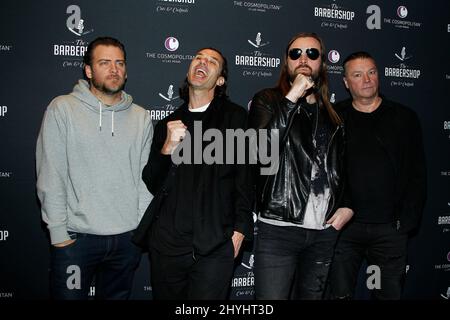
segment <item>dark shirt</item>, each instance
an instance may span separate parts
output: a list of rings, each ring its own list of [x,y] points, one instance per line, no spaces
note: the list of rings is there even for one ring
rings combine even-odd
[[[199,170],[199,166],[194,164],[194,144],[192,142],[191,146],[191,164],[187,164],[183,163],[177,166],[176,170],[171,172],[174,174],[168,178],[172,180],[170,191],[168,189],[168,194],[161,208],[160,217],[153,226],[152,231],[152,241],[153,245],[158,251],[168,255],[182,255],[193,251],[193,227],[194,215],[193,204],[194,194],[198,189],[198,182],[196,170]],[[185,109],[180,120],[187,126],[187,130],[191,136],[191,142],[194,141],[194,121],[201,121],[208,109],[203,112],[191,112]]]
[[[370,113],[360,112],[352,108],[346,123],[347,147],[347,169],[349,180],[349,185],[352,198],[352,202],[355,213],[354,219],[359,222],[370,223],[388,223],[393,220],[393,216],[395,204],[394,198],[395,174],[392,162],[389,157],[388,153],[377,134],[379,126],[383,125],[384,110],[386,106],[380,105],[376,110]]]

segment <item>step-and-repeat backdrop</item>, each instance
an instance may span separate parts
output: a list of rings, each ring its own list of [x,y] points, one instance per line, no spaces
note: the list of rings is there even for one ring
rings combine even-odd
[[[229,86],[231,99],[246,108],[255,92],[275,84],[280,70],[285,46],[292,36],[301,31],[314,31],[324,39],[328,58],[331,100],[338,101],[348,97],[342,81],[343,72],[342,61],[350,52],[362,50],[370,52],[377,60],[380,76],[381,93],[412,108],[418,113],[423,128],[428,168],[428,199],[420,231],[411,239],[404,298],[450,299],[450,3],[446,1],[314,0],[144,0],[114,1],[63,0],[9,1],[0,3],[0,299],[48,299],[49,244],[46,229],[40,219],[40,212],[35,190],[35,144],[44,110],[53,97],[70,92],[78,79],[82,77],[82,57],[90,41],[99,36],[108,35],[118,38],[125,44],[128,55],[128,81],[125,90],[134,97],[135,102],[148,109],[155,122],[165,117],[181,104],[178,89],[184,78],[190,61],[198,48],[209,46],[218,47],[228,59],[230,69]],[[248,244],[244,253],[236,263],[235,274],[231,284],[230,299],[253,299],[254,288],[252,243]],[[151,299],[149,265],[145,254],[136,275],[133,293],[133,299]],[[368,297],[365,281],[369,275],[363,266],[357,291],[360,298]]]

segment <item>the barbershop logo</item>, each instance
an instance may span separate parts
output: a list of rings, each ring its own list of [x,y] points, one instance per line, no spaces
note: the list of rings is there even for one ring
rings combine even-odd
[[[152,120],[157,121],[163,119],[175,111],[179,106],[172,103],[180,97],[177,95],[173,84],[169,84],[168,86],[164,87],[164,91],[162,88],[158,93],[159,98],[159,102],[154,105],[152,105],[150,110],[147,110],[149,113]],[[160,103],[163,102],[163,104]]]
[[[448,287],[446,292],[445,294],[441,294],[441,297],[447,300],[449,300],[450,298],[450,287]]]
[[[448,215],[446,216],[439,216],[438,219],[438,225],[450,225],[450,216]]]
[[[6,116],[7,111],[8,113],[8,107],[5,105],[1,106],[3,105],[0,105],[0,118],[5,118]]]
[[[330,64],[328,64],[327,69],[328,74],[342,75],[343,71],[343,66],[337,62],[339,62],[341,56],[338,50],[333,49],[329,51],[327,57]]]
[[[247,51],[242,54],[235,55],[235,65],[241,68],[242,76],[247,77],[249,76],[254,77],[269,77],[273,76],[273,69],[279,67],[281,59],[272,55],[264,50],[269,47],[270,41],[265,40],[262,32],[257,32],[255,38],[247,40],[248,46],[251,51]]]
[[[411,56],[409,55],[407,55],[406,51],[406,47],[402,47],[401,51],[399,52],[401,53],[395,53],[394,55],[401,61],[405,61],[411,58]]]
[[[83,57],[87,49],[88,41],[83,38],[84,36],[93,32],[95,30],[86,28],[85,20],[81,16],[81,8],[77,5],[69,5],[66,9],[66,15],[68,15],[66,22],[66,27],[70,32],[71,34],[77,37],[74,39],[66,40],[59,44],[52,44],[52,52],[54,56],[62,57],[61,64],[64,68],[83,68]]]
[[[233,1],[233,5],[238,8],[242,8],[251,12],[267,13],[268,12],[277,12],[282,9],[282,5],[264,2],[242,1]]]
[[[340,5],[333,1],[333,3],[313,7],[313,11],[314,17],[321,19],[321,28],[344,29],[348,29],[349,25],[349,22],[353,22],[355,15],[355,11]]]
[[[157,13],[166,14],[184,14],[189,13],[190,8],[191,8],[196,5],[195,4],[195,0],[157,0],[155,3],[155,10]]]
[[[9,235],[9,231],[7,230],[0,230],[0,241],[6,241],[8,239]]]
[[[250,254],[249,259],[248,257],[248,261],[243,261],[242,260],[241,265],[247,269],[251,270],[253,269],[254,261],[254,254]]]
[[[239,299],[253,298],[254,294],[254,274],[253,270],[254,258],[254,254],[244,253],[243,261],[240,265],[244,268],[237,268],[237,271],[232,280],[231,286],[232,288],[232,296]]]
[[[444,134],[448,135],[449,140],[450,138],[450,119],[449,121],[445,121],[443,122],[443,126]]]
[[[392,26],[399,29],[409,30],[415,28],[420,28],[422,24],[421,22],[405,20],[409,13],[407,7],[403,6],[397,7],[396,11],[396,15],[392,17],[386,17],[382,18],[381,8],[377,5],[371,5],[367,7],[366,13],[369,14],[366,21],[366,25],[369,30],[378,30],[382,28],[382,23],[388,26]]]
[[[146,52],[145,54],[146,58],[159,60],[162,63],[179,64],[183,61],[188,61],[192,60],[195,56],[188,54],[178,53],[178,51],[181,47],[181,41],[177,37],[173,36],[167,36],[162,43],[165,50],[161,52]]]
[[[262,33],[258,32],[254,41],[250,40],[247,41],[253,46],[258,49],[259,48],[263,47],[269,44],[269,42],[262,42],[261,34]]]
[[[66,13],[71,15],[66,19],[66,25],[69,31],[76,35],[80,37],[87,34],[91,33],[95,30],[91,29],[86,30],[84,23],[84,19],[81,18],[81,10],[79,6],[77,5],[71,5],[67,7],[66,12]]]
[[[333,92],[330,96],[330,102],[334,104],[336,101],[336,94],[334,93]]]
[[[391,86],[406,87],[414,87],[416,79],[417,81],[421,74],[421,70],[415,66],[409,65],[409,61],[413,60],[413,56],[409,53],[406,46],[404,46],[398,51],[394,51],[393,56],[398,63],[391,66],[386,66],[384,69],[384,74],[386,78],[391,79],[390,84]]]
[[[176,96],[174,97],[173,85],[171,84],[170,84],[167,91],[167,94],[165,95],[161,93],[159,93],[159,96],[165,100],[170,102],[171,101],[176,99],[180,97],[178,96]]]
[[[172,52],[177,50],[179,47],[179,42],[177,38],[173,37],[168,37],[165,41],[164,43],[167,50]]]

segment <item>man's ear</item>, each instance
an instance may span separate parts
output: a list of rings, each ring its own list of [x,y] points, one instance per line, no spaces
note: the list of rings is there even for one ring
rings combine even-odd
[[[216,84],[216,85],[221,86],[225,84],[225,80],[223,76],[221,76],[217,79]]]
[[[344,75],[343,80],[344,83],[346,88],[349,89],[347,81]]]
[[[85,65],[85,73],[88,79],[92,79],[92,71],[91,66],[87,65]]]

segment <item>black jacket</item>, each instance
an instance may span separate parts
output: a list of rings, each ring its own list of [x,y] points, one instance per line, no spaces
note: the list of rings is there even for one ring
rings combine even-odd
[[[397,103],[388,100],[383,97],[382,104],[384,108],[382,114],[377,114],[374,130],[377,139],[385,150],[394,168],[395,192],[394,227],[401,232],[410,232],[418,227],[421,217],[426,198],[426,167],[421,127],[418,117],[414,111]],[[352,107],[352,99],[348,99],[337,104],[336,109],[343,119],[345,123],[349,121],[349,113]]]
[[[196,164],[195,189],[192,193],[194,198],[188,200],[190,207],[192,204],[192,211],[193,224],[192,228],[193,250],[200,254],[207,254],[225,242],[231,239],[234,231],[238,231],[245,235],[246,240],[253,238],[253,225],[252,208],[253,200],[250,168],[245,164],[233,164]],[[158,123],[155,127],[154,135],[148,163],[144,168],[142,177],[152,195],[160,192],[171,166],[173,166],[170,156],[162,155],[160,151],[166,138],[166,125],[168,121],[180,120],[182,112],[186,112],[188,107],[186,103],[173,113]],[[247,125],[247,112],[241,107],[225,99],[215,98],[206,111],[202,119],[203,132],[211,128],[219,129],[225,139],[225,130],[241,128],[245,130]],[[184,186],[183,181],[176,181],[179,185]],[[176,168],[172,171],[176,178]],[[224,150],[224,159],[226,159],[226,150]]]
[[[315,126],[300,103],[293,103],[283,96],[278,89],[265,89],[255,95],[252,101],[249,118],[249,126],[253,128],[279,129],[280,148],[279,167],[276,174],[267,176],[260,175],[257,184],[257,209],[261,217],[299,224],[303,223],[304,216],[310,190],[313,148],[313,131]],[[326,120],[331,136],[326,157],[328,179],[331,197],[326,216],[327,221],[338,207],[347,206],[344,202],[344,146],[344,133],[343,126],[334,126],[327,115]]]

